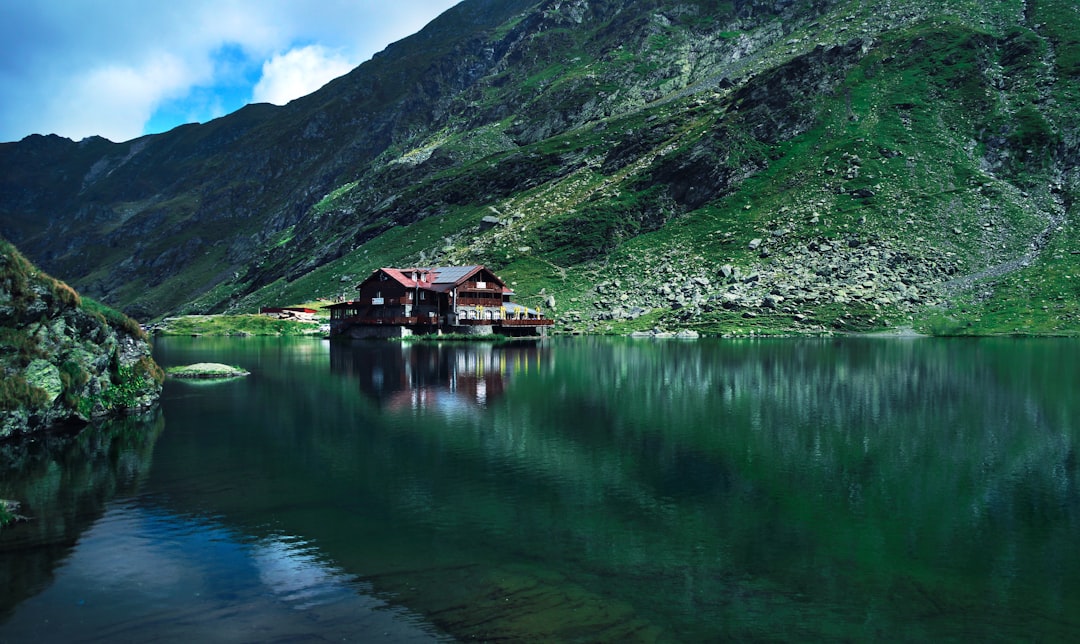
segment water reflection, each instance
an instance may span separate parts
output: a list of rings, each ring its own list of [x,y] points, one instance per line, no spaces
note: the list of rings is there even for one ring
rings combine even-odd
[[[50,582],[55,566],[66,557],[81,534],[101,516],[110,500],[137,488],[148,472],[155,444],[165,423],[159,409],[148,414],[107,421],[74,434],[48,434],[0,443],[0,498],[14,499],[23,504],[20,513],[29,517],[29,521],[0,530],[0,611],[7,611],[21,600],[35,593]]]
[[[198,555],[146,560],[150,568],[193,572],[216,599],[197,606],[228,627],[270,608],[252,597],[273,598],[281,625],[314,610],[315,630],[338,633],[322,612],[375,596],[462,639],[543,640],[801,640],[1076,639],[1080,634],[1080,476],[1076,458],[1080,349],[1078,342],[817,340],[661,342],[602,339],[549,340],[533,346],[331,345],[317,342],[225,343],[178,339],[158,343],[159,362],[225,361],[250,369],[252,377],[210,388],[167,386],[162,404],[169,420],[137,504],[113,507],[91,532],[104,548],[170,543]],[[140,525],[176,525],[133,540],[105,527],[125,516]],[[150,583],[134,574],[126,586]],[[171,587],[187,593],[194,580]],[[246,580],[232,587],[224,576]]]
[[[516,374],[535,372],[548,357],[547,350],[535,342],[516,343],[505,345],[440,343],[334,342],[330,348],[331,371],[336,375],[349,377],[357,381],[361,390],[384,409],[389,411],[439,409],[447,413],[466,413],[470,407],[483,407],[504,394],[509,380]]]
[[[424,422],[407,421],[408,432],[389,441],[389,459],[358,465],[394,483],[379,488],[398,517],[452,539],[468,539],[494,553],[528,552],[530,558],[573,571],[558,583],[612,593],[647,613],[652,593],[679,600],[665,606],[661,619],[671,635],[693,639],[721,634],[738,638],[782,635],[787,625],[800,621],[807,636],[876,637],[881,632],[919,638],[924,632],[923,613],[934,610],[937,628],[963,628],[971,636],[991,636],[999,632],[992,615],[1006,606],[1028,622],[1056,630],[1046,606],[1077,606],[1080,557],[1068,544],[1080,533],[1073,396],[1051,394],[1077,384],[1076,345],[1060,344],[1040,357],[1062,367],[1051,373],[1039,358],[1045,351],[1017,343],[843,340],[692,343],[602,341],[546,344],[535,368],[503,381],[500,397],[470,414],[449,418],[440,408],[415,404],[418,388],[451,392],[453,354],[343,353],[351,369],[337,371],[365,383],[364,388],[409,397]],[[957,624],[975,613],[988,621]]]
[[[367,587],[331,563],[303,539],[283,534],[253,539],[205,517],[176,515],[133,500],[110,505],[104,515],[83,535],[58,570],[56,583],[21,605],[0,628],[0,639],[7,641],[149,641],[153,640],[219,642],[290,641],[297,638],[346,639],[378,637],[382,642],[435,642],[438,638],[415,617],[370,594]]]

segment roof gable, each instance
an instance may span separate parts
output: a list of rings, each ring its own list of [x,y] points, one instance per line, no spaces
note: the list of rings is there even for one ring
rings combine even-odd
[[[356,288],[359,288],[383,274],[407,288],[418,288],[442,292],[448,291],[478,276],[481,272],[486,272],[489,276],[489,280],[498,284],[507,293],[513,293],[506,284],[492,272],[481,265],[461,266],[397,268],[384,267],[376,270]]]

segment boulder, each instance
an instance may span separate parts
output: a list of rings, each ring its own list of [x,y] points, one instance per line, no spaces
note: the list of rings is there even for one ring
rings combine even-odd
[[[767,294],[763,299],[762,305],[766,308],[772,309],[776,309],[784,300],[782,296],[771,294]]]
[[[166,372],[169,377],[188,379],[223,379],[239,377],[250,375],[250,372],[239,367],[232,366],[219,363],[197,363],[192,365],[171,367]]]

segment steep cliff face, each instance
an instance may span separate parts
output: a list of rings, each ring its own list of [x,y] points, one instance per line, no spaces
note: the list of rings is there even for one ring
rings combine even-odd
[[[39,263],[85,292],[147,319],[170,313],[236,311],[350,293],[355,281],[379,265],[484,263],[517,285],[522,300],[547,307],[567,331],[616,331],[669,325],[718,330],[767,326],[817,331],[921,323],[945,332],[1034,330],[1048,333],[1080,328],[1080,295],[1073,284],[1080,232],[1072,223],[1080,180],[1080,8],[1066,0],[934,3],[918,0],[516,0],[469,0],[322,90],[282,108],[256,104],[217,121],[123,143],[38,137],[0,146],[0,229]]]
[[[160,393],[163,375],[150,356],[150,347],[137,324],[123,315],[82,298],[68,286],[40,272],[9,243],[0,238],[0,405],[0,439],[66,424],[84,424],[94,418],[148,408],[155,404]]]

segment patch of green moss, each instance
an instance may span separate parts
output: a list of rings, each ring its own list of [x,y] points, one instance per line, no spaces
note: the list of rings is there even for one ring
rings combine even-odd
[[[161,383],[164,378],[160,368],[146,357],[131,365],[119,365],[114,354],[110,372],[112,384],[104,389],[100,394],[79,399],[77,409],[83,416],[88,418],[93,415],[96,409],[102,409],[109,413],[117,413],[143,406],[148,392],[155,390]]]
[[[340,204],[345,196],[357,187],[358,181],[352,181],[341,186],[332,191],[325,196],[317,203],[312,208],[316,214],[322,215],[332,210]],[[281,245],[284,243],[279,240],[276,245]]]
[[[77,408],[79,399],[79,393],[90,379],[90,374],[86,371],[77,362],[70,360],[66,360],[60,366],[60,376],[63,386],[63,393],[65,404],[73,408]]]

